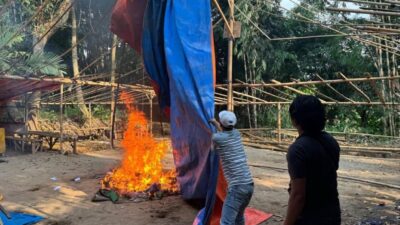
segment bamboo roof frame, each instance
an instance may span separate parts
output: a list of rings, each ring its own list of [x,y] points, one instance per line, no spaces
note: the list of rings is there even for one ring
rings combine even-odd
[[[341,74],[343,79],[337,80],[304,81],[298,81],[282,83],[273,79],[272,83],[247,84],[243,82],[232,84],[232,87],[249,87],[271,97],[279,99],[282,102],[276,101],[273,102],[283,103],[288,102],[288,95],[277,88],[287,89],[297,94],[307,94],[293,87],[295,86],[302,86],[309,89],[311,85],[323,84],[329,87],[336,93],[349,102],[341,102],[316,90],[313,90],[316,94],[328,100],[329,101],[321,100],[324,104],[361,104],[366,104],[363,102],[357,102],[343,95],[330,85],[332,84],[345,83],[350,85],[368,101],[371,105],[375,105],[379,102],[374,102],[360,89],[352,82],[361,82],[368,81],[372,84],[378,80],[387,80],[398,79],[399,76],[386,77],[348,78]],[[77,79],[61,78],[36,78],[39,79],[56,79],[52,81],[62,84],[79,86],[86,86],[117,87],[118,83],[100,82],[85,80],[85,74],[81,78]],[[269,104],[270,102],[252,95],[245,94],[240,92],[234,91],[235,96],[234,99],[240,100],[239,104],[252,103],[250,104],[264,103]],[[121,88],[135,90],[131,92],[139,92],[141,97],[149,95],[154,96],[154,91],[148,86],[121,84]],[[84,93],[88,100],[102,100],[105,95],[103,91],[93,87]],[[319,38],[325,36],[359,36],[363,34],[347,34],[327,26],[325,27],[340,33],[337,35],[325,35],[305,37],[292,37],[293,39],[310,38]],[[233,31],[217,0],[213,0],[229,32],[233,35]],[[106,52],[95,59],[79,72],[80,75],[110,52]],[[292,38],[278,38],[274,39],[269,37],[259,26],[252,24],[270,40],[289,40]],[[394,29],[366,27],[380,32],[384,31],[397,32],[398,30]],[[262,88],[269,88],[281,94],[285,94],[285,98],[263,90]],[[29,23],[39,14],[41,10],[37,10],[35,14],[30,18]],[[38,9],[42,9],[49,2],[46,0]],[[96,77],[91,76],[89,79],[95,79],[99,77],[108,77],[106,74]],[[224,90],[224,85],[216,85],[217,89]],[[72,2],[59,19],[70,9],[73,3]],[[366,1],[347,0],[351,2],[364,3]],[[73,46],[62,54],[65,55],[76,46]],[[88,33],[83,38],[78,41],[77,45],[86,38]],[[59,20],[57,20],[50,28],[47,32],[49,32]],[[66,96],[66,100],[73,99],[73,96]],[[3,75],[15,79],[19,79],[10,75]],[[237,6],[233,6],[243,14],[244,14]],[[382,5],[392,4],[393,3],[382,3]],[[381,104],[386,104],[381,98]],[[251,19],[244,15],[251,23]],[[24,79],[37,79],[35,78],[21,78]],[[223,94],[215,100],[218,101]],[[323,26],[320,22],[316,22]],[[25,22],[24,26],[28,25]],[[308,18],[303,18],[308,20]]]
[[[365,92],[364,92],[358,87],[350,81],[347,83],[351,86],[359,93],[365,98],[366,98],[367,102],[371,102],[371,100]],[[343,74],[339,72],[338,75],[342,77],[344,80],[348,80],[348,78]]]
[[[356,0],[339,0],[342,2],[348,2],[362,4],[374,5],[383,6],[390,6],[393,4],[382,2],[374,2],[370,1]]]
[[[235,88],[252,88],[255,90],[262,90],[259,88],[273,88],[281,94],[283,93],[288,94],[278,89],[286,89],[298,94],[308,94],[293,87],[303,87],[313,91],[316,94],[326,99],[326,100],[321,99],[321,102],[326,105],[335,105],[352,106],[357,105],[382,106],[386,107],[388,103],[385,102],[380,95],[376,95],[379,97],[379,101],[372,100],[361,88],[353,83],[369,83],[376,92],[376,81],[393,80],[400,80],[400,76],[380,77],[373,77],[369,75],[367,77],[357,78],[349,78],[342,73],[337,73],[342,79],[324,80],[321,76],[317,75],[316,76],[318,80],[302,81],[295,80],[291,82],[280,82],[275,80],[271,80],[271,83],[265,83],[263,82],[254,84],[252,83],[247,83],[240,81],[231,85]],[[242,93],[237,91],[233,91],[234,99],[241,97],[247,97],[247,99],[240,99],[240,102],[234,102],[235,105],[267,105],[290,104],[292,100],[282,101],[276,101],[276,97],[283,98],[283,97],[266,92],[271,94],[267,96],[274,98],[271,100],[262,98],[259,96],[256,97],[251,95]],[[332,84],[348,84],[358,93],[367,101],[360,101],[352,99],[344,95],[333,87]],[[310,89],[310,85],[322,85],[326,86],[336,94],[347,101],[340,101],[331,96],[322,93],[318,90]],[[216,105],[222,105],[226,104],[225,100],[228,95],[218,92],[216,92],[217,99],[215,99]],[[226,84],[216,84],[216,91],[220,90],[227,91],[227,89],[222,87],[226,86]],[[398,94],[399,100],[389,104],[396,105],[400,105],[400,94]],[[223,96],[225,99],[221,99]]]
[[[395,16],[399,17],[400,16],[400,12],[391,12],[383,11],[375,9],[370,8],[369,10],[357,9],[338,8],[330,7],[326,7],[326,10],[330,11],[339,12],[356,13],[365,14],[376,15],[391,16]]]

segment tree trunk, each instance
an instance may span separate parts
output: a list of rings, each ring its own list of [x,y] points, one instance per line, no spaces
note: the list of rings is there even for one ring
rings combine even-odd
[[[71,10],[72,24],[72,38],[71,45],[76,47],[72,48],[72,61],[73,75],[75,79],[79,79],[80,77],[79,71],[77,43],[77,23],[76,18],[75,7],[73,6]],[[85,104],[84,98],[81,86],[77,84],[76,89],[76,97],[78,105],[78,106],[84,117],[85,122],[90,116],[89,112]]]
[[[36,91],[28,96],[27,108],[28,106],[27,113],[27,124],[29,130],[38,130],[39,128],[38,117],[40,108],[41,100],[41,91]],[[33,49],[33,53],[43,52],[45,46],[50,37],[55,33],[58,28],[62,26],[67,22],[68,18],[68,13],[66,13],[60,21],[46,34],[44,32],[46,31],[38,32],[33,32],[33,43],[37,43],[36,44]],[[54,24],[57,19],[59,19],[62,14],[68,7],[71,2],[70,0],[65,0],[63,4],[59,7],[58,11],[54,14],[60,16],[54,16],[51,20],[47,21],[40,21],[41,24],[37,25],[33,30],[37,31],[43,30],[41,26],[50,24]]]
[[[28,130],[38,130],[40,129],[39,124],[39,114],[41,103],[41,91],[37,90],[28,96],[27,107],[27,126]],[[33,49],[33,53],[36,53],[43,52],[45,46],[47,42],[49,37],[47,36],[43,38],[35,45]],[[35,37],[33,39],[35,44],[38,40],[39,41],[40,37]]]

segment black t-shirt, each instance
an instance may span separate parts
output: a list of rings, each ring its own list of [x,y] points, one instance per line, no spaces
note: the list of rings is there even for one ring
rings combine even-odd
[[[329,134],[325,132],[322,132],[318,134],[302,134],[289,148],[287,157],[290,179],[302,178],[306,178],[306,199],[304,208],[300,217],[304,219],[327,218],[340,218],[340,206],[337,187],[337,171],[339,166],[340,148],[336,140]]]

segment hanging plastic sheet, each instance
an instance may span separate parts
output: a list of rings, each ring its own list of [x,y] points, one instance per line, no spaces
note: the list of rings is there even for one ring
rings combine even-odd
[[[209,1],[167,0],[164,27],[164,44],[167,67],[170,82],[171,110],[170,120],[171,126],[171,136],[178,181],[181,185],[181,191],[184,198],[188,199],[205,198],[207,191],[210,172],[209,154],[211,147],[211,127],[208,121],[214,117],[214,76],[213,71],[211,33],[212,29],[211,18],[211,6]]]
[[[111,21],[111,31],[126,42],[139,53],[141,52],[141,46],[143,23],[143,18],[145,10],[147,4],[147,0],[118,0],[115,5],[113,9]]]
[[[142,44],[143,52],[143,58],[146,70],[152,80],[152,85],[158,97],[160,107],[166,116],[169,118],[170,112],[170,105],[171,101],[169,83],[164,48],[164,20],[166,4],[166,0],[150,0],[148,3],[144,17],[143,32]]]

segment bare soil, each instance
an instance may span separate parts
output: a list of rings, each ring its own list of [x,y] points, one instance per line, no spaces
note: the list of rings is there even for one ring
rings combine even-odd
[[[191,224],[198,210],[189,205],[178,196],[168,197],[161,200],[138,203],[111,204],[111,202],[93,203],[91,199],[99,187],[99,182],[106,172],[117,166],[121,157],[121,152],[114,150],[88,151],[88,148],[80,155],[72,155],[64,156],[54,152],[42,152],[35,154],[16,155],[4,158],[9,162],[0,163],[0,193],[5,197],[1,203],[9,210],[21,211],[41,215],[48,218],[40,224],[63,225],[106,225],[133,224],[137,225],[154,224],[167,224],[186,225]],[[271,167],[286,168],[285,154],[252,148],[247,148],[248,156],[256,186],[255,193],[250,205],[258,209],[273,213],[274,217],[265,223],[273,225],[282,224],[288,199],[287,188],[289,179],[286,171],[279,169],[272,169]],[[343,224],[353,225],[367,219],[376,219],[384,221],[393,221],[386,224],[400,224],[400,210],[395,207],[400,201],[400,190],[369,184],[339,179],[339,190],[343,213]],[[383,159],[354,156],[342,156],[340,170],[341,175],[381,182],[400,186],[400,159]],[[173,166],[170,154],[165,162],[168,167]],[[81,177],[80,183],[72,180],[77,177]],[[61,190],[53,190],[59,186]],[[56,178],[55,182],[50,178]]]

